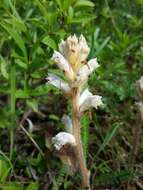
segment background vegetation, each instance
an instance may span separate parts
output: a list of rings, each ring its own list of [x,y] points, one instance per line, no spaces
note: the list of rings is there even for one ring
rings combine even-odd
[[[83,34],[86,38],[91,49],[89,58],[97,57],[101,66],[90,78],[89,85],[92,91],[103,96],[105,105],[104,109],[87,113],[82,119],[84,148],[87,159],[88,167],[91,171],[91,181],[93,190],[95,186],[99,189],[128,190],[135,189],[143,189],[143,141],[141,138],[138,147],[138,153],[133,163],[131,165],[133,144],[135,144],[134,131],[137,131],[138,119],[137,115],[138,111],[136,104],[138,97],[135,83],[143,73],[143,0],[95,0],[31,0],[27,1],[19,0],[0,0],[0,96],[0,189],[5,190],[44,190],[48,189],[57,190],[76,190],[80,189],[80,183],[79,176],[70,176],[67,168],[62,164],[55,152],[51,149],[49,141],[51,137],[64,128],[61,122],[62,115],[68,113],[66,98],[56,89],[47,85],[45,79],[49,71],[59,72],[56,67],[50,59],[54,49],[58,48],[58,44],[60,40],[74,33],[78,35]],[[26,118],[30,119],[35,127],[29,128]]]

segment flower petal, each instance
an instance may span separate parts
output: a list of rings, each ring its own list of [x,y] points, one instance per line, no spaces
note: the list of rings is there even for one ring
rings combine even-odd
[[[76,146],[76,142],[75,138],[72,134],[65,132],[62,132],[58,133],[54,138],[53,136],[52,141],[53,143],[55,148],[59,151],[62,147],[63,145],[70,144],[72,146]]]
[[[89,97],[93,95],[92,94],[88,89],[87,87],[82,93],[80,96],[79,104],[82,105],[85,100]]]
[[[49,84],[51,84],[56,87],[60,89],[61,89],[67,93],[70,91],[70,88],[68,84],[61,79],[56,75],[49,73],[47,78],[45,79],[47,79]]]
[[[74,75],[72,68],[68,62],[61,53],[60,53],[56,51],[54,51],[54,53],[52,57],[52,59],[58,66],[61,70],[65,71],[66,76],[70,79],[73,79]]]
[[[89,53],[90,49],[87,44],[86,40],[82,34],[79,39],[79,43],[80,57],[80,62],[85,61]]]
[[[67,61],[63,56],[62,54],[57,51],[54,51],[54,53],[52,57],[52,59],[58,66],[61,70],[68,71],[69,69],[69,65]]]
[[[66,56],[67,52],[66,48],[67,50],[66,45],[66,41],[62,40],[61,41],[59,45],[59,49],[60,53],[64,56]]]
[[[138,83],[139,87],[143,92],[143,76],[137,81]]]
[[[96,58],[92,59],[89,61],[88,62],[86,65],[82,66],[80,70],[79,71],[78,76],[82,79],[84,79],[88,77],[95,69],[99,67],[99,65]]]
[[[83,91],[83,92],[80,96],[79,105],[81,113],[82,112],[87,110],[91,107],[93,107],[97,109],[97,107],[103,105],[102,100],[101,101],[102,97],[97,95],[93,95],[88,89],[88,88]]]
[[[63,115],[62,120],[62,122],[65,126],[66,131],[70,133],[72,133],[73,129],[72,121],[70,117],[67,115]]]

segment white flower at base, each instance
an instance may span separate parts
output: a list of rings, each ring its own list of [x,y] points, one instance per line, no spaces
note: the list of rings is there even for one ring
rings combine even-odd
[[[103,105],[103,103],[101,99],[102,99],[102,96],[94,95],[87,89],[89,88],[85,89],[81,95],[80,96],[79,105],[81,113],[82,112],[87,110],[92,107],[96,108],[97,109],[98,107]]]
[[[72,134],[65,132],[62,132],[58,133],[54,138],[53,136],[52,141],[54,145],[55,148],[57,148],[55,149],[59,151],[62,147],[64,145],[68,144],[72,146],[76,146],[76,143],[75,138]]]
[[[56,75],[49,73],[47,78],[45,78],[49,81],[47,83],[51,84],[56,87],[63,90],[64,92],[68,93],[70,90],[70,88],[68,84],[61,79]]]

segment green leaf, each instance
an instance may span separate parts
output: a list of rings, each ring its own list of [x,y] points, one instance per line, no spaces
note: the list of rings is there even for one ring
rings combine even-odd
[[[106,135],[103,142],[98,151],[96,155],[96,156],[99,155],[100,152],[104,150],[104,149],[109,143],[114,136],[117,130],[120,126],[120,124],[118,123],[114,123],[112,127],[111,126],[111,130],[110,128]]]
[[[106,46],[110,39],[110,37],[107,37],[98,48],[96,52],[96,55],[100,53],[102,49]]]
[[[132,169],[128,169],[130,170],[113,171],[112,171],[109,173],[102,174],[96,177],[98,178],[95,179],[95,183],[98,185],[112,185],[112,186],[116,184],[116,185],[127,181],[131,181],[136,177],[139,175],[137,171]]]
[[[28,65],[24,62],[19,59],[16,59],[15,62],[22,68],[26,70],[28,67]]]
[[[26,59],[27,59],[27,54],[24,42],[20,35],[19,34],[15,29],[10,26],[5,24],[5,23],[0,24],[2,25],[2,26],[9,34],[14,40],[15,42],[22,51]]]
[[[46,84],[43,85],[41,85],[34,89],[31,89],[30,93],[28,93],[32,96],[38,96],[45,95],[53,88]]]
[[[70,23],[81,23],[81,22],[85,23],[90,21],[91,20],[95,19],[96,17],[96,15],[82,15],[84,16],[75,17],[77,18],[72,18],[70,21]]]
[[[74,7],[84,7],[82,6],[86,7],[84,6],[90,7],[94,7],[96,5],[94,3],[88,0],[79,0],[75,3]]]
[[[16,92],[15,97],[16,95],[16,99],[19,98],[28,98],[29,96],[29,94],[25,91],[21,89],[18,89]]]
[[[5,60],[2,56],[0,56],[0,60],[1,72],[4,78],[8,79],[9,76],[7,70],[7,62]]]
[[[9,173],[11,169],[11,167],[9,163],[1,156],[0,157],[0,182],[5,182],[6,179],[9,174]]]
[[[50,114],[48,118],[51,120],[58,121],[59,121],[59,117],[58,116],[54,114]]]
[[[87,156],[88,151],[89,137],[89,127],[90,121],[88,116],[86,115],[85,115],[81,118],[82,132],[82,136],[83,146],[85,157]]]
[[[62,10],[62,4],[61,0],[56,0],[57,5],[59,6],[60,10]]]
[[[16,27],[17,32],[18,30],[22,32],[26,32],[27,30],[27,29],[23,21],[21,21],[23,20],[19,18],[21,17],[16,17],[12,15],[13,16],[9,19],[5,19],[6,23],[7,23],[11,24],[15,29]]]
[[[37,182],[31,182],[26,189],[27,190],[38,190],[39,186]]]
[[[23,184],[16,182],[18,183],[14,182],[9,182],[1,186],[2,190],[23,190]]]
[[[43,38],[42,43],[46,44],[47,45],[51,48],[53,49],[57,49],[57,46],[55,42],[51,37],[47,36]]]
[[[29,99],[31,100],[27,100],[26,102],[29,107],[33,109],[32,110],[35,112],[38,112],[38,104],[37,100],[32,99],[34,100]]]

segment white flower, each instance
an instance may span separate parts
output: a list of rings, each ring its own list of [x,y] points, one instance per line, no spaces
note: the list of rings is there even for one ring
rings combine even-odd
[[[68,84],[61,79],[56,75],[52,74],[49,73],[47,78],[45,79],[47,79],[49,84],[51,84],[56,87],[63,90],[64,92],[68,93],[70,90],[70,88]]]
[[[83,92],[80,96],[79,105],[81,113],[82,112],[87,110],[91,107],[93,107],[97,109],[97,107],[103,105],[103,103],[101,99],[102,99],[102,97],[97,95],[94,95],[90,92],[89,92],[88,88],[83,91]]]
[[[97,68],[99,67],[99,65],[96,58],[93,59],[90,60],[90,62],[89,60],[87,64],[81,67],[78,73],[78,75],[79,79],[84,80]]]
[[[142,91],[143,91],[143,75],[138,81],[139,86]]]
[[[67,115],[63,115],[62,120],[62,122],[65,126],[66,131],[70,133],[72,133],[73,129],[72,121],[70,117]]]
[[[54,53],[52,57],[52,60],[57,64],[60,69],[64,71],[67,77],[72,80],[74,77],[74,73],[72,69],[72,68],[68,62],[61,53],[60,53],[56,51],[54,51]]]
[[[65,132],[62,132],[58,133],[54,138],[53,136],[52,141],[53,143],[55,148],[59,151],[62,147],[63,146],[67,144],[70,144],[72,146],[76,146],[76,141],[73,135],[69,133]]]
[[[80,96],[80,100],[79,104],[82,105],[87,98],[91,96],[92,96],[92,94],[88,89],[87,87],[82,93]]]

